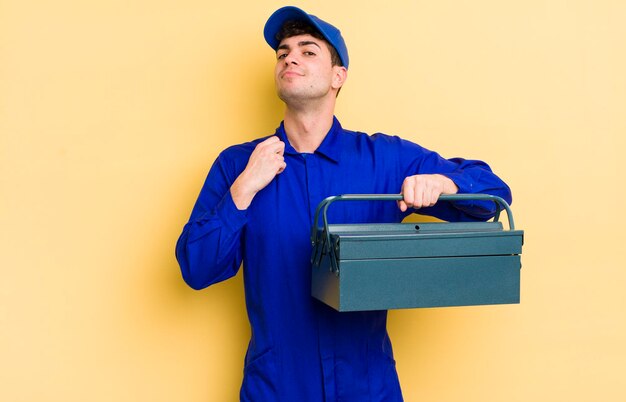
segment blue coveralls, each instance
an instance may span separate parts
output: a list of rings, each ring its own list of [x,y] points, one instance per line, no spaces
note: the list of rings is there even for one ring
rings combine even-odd
[[[245,360],[244,377],[240,396],[242,401],[329,402],[340,401],[361,402],[402,401],[402,396],[386,326],[387,311],[339,313],[311,297],[310,231],[316,206],[327,196],[352,193],[380,194],[399,193],[404,179],[414,174],[439,173],[449,177],[459,187],[459,193],[485,193],[499,196],[511,203],[510,189],[481,161],[457,159],[446,160],[436,153],[398,137],[378,134],[372,136],[343,129],[336,118],[331,129],[318,149],[313,154],[299,154],[289,143],[282,123],[275,133],[286,145],[284,155],[287,166],[269,185],[258,193],[247,210],[241,211],[235,207],[229,191],[230,186],[244,169],[255,146],[266,138],[230,147],[221,153],[211,168],[192,213],[177,243],[176,252],[184,280],[194,289],[201,289],[234,276],[243,262],[246,303],[252,334]],[[344,202],[334,204],[327,215],[332,223],[399,222],[410,212],[402,213],[394,202]],[[450,221],[487,220],[495,211],[491,202],[464,201],[453,204],[442,202],[419,212]]]

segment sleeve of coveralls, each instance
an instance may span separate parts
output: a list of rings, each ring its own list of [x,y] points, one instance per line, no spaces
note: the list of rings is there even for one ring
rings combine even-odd
[[[468,160],[460,158],[445,159],[437,153],[426,149],[418,145],[403,140],[402,154],[406,164],[405,177],[416,174],[441,174],[449,178],[457,185],[459,194],[487,194],[501,197],[510,204],[513,200],[509,186],[493,172],[486,163],[478,160]],[[448,221],[464,221],[487,220],[493,217],[496,211],[495,203],[489,201],[470,201],[440,202],[431,207],[419,209],[420,214],[430,215]]]
[[[176,245],[176,256],[180,266],[183,278],[188,285],[197,290],[202,289],[212,284],[228,279],[236,274],[242,261],[242,246],[241,241],[243,229],[247,221],[246,211],[238,210],[233,202],[230,191],[230,187],[236,176],[230,172],[224,157],[221,154],[212,166],[191,214],[189,221],[184,227]]]

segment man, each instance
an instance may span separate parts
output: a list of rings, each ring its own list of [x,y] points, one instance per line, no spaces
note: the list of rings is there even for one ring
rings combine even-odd
[[[278,95],[286,105],[284,120],[272,136],[228,148],[220,154],[211,169],[187,224],[178,241],[176,251],[184,279],[192,288],[199,289],[234,276],[243,261],[246,302],[252,333],[245,361],[244,376],[240,397],[244,401],[356,401],[401,401],[402,397],[386,325],[386,311],[340,313],[311,298],[310,230],[316,206],[327,196],[350,193],[403,193],[404,199],[397,204],[386,202],[346,202],[332,207],[328,214],[330,222],[399,222],[414,209],[447,220],[486,220],[495,214],[490,202],[436,202],[440,194],[462,193],[489,193],[511,200],[509,188],[483,162],[458,159],[448,160],[411,142],[381,134],[372,136],[343,129],[333,114],[337,95],[346,80],[349,62],[346,44],[337,28],[293,6],[278,9],[267,21],[264,32],[266,41],[276,52],[275,81]]]

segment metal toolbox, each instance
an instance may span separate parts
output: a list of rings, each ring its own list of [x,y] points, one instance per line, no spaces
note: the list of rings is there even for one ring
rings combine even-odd
[[[339,311],[358,311],[412,308],[520,303],[520,277],[523,230],[515,230],[513,217],[509,205],[500,197],[481,194],[441,195],[439,201],[490,200],[496,204],[496,215],[493,222],[465,222],[461,223],[443,222],[384,224],[329,224],[326,215],[328,207],[335,201],[400,200],[402,195],[345,195],[329,197],[318,205],[312,230],[312,296]],[[499,218],[502,208],[508,213],[509,230],[504,230]],[[323,227],[318,228],[319,215],[322,215]]]

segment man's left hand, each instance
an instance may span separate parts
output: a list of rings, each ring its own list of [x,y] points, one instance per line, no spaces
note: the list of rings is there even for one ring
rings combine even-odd
[[[404,197],[402,201],[398,201],[398,205],[403,213],[409,208],[419,208],[433,206],[436,202],[441,194],[457,194],[458,188],[452,180],[440,174],[422,174],[407,177],[403,182],[401,192]]]

